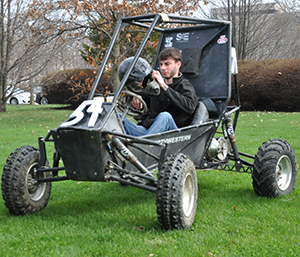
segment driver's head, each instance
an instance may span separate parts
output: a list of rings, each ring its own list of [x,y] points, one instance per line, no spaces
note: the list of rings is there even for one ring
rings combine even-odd
[[[159,53],[158,57],[159,65],[162,76],[166,79],[170,79],[174,77],[178,77],[179,75],[179,70],[181,66],[181,53],[178,49],[173,47],[168,47],[170,48],[166,48]]]

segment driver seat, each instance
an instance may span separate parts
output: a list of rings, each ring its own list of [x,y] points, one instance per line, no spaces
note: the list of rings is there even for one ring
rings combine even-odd
[[[208,121],[208,120],[219,116],[220,112],[215,102],[210,98],[206,98],[204,99],[199,101],[194,113],[193,119],[191,123],[191,125],[201,124]]]
[[[190,125],[195,125],[204,123],[208,121],[209,119],[209,113],[207,108],[203,102],[201,101],[199,101],[194,113],[193,119]]]

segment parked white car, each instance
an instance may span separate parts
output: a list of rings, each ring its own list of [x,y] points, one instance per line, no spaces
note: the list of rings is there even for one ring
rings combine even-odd
[[[7,104],[17,105],[18,104],[30,104],[30,93],[22,90],[18,90],[7,100]],[[36,96],[34,93],[34,102],[36,97]]]

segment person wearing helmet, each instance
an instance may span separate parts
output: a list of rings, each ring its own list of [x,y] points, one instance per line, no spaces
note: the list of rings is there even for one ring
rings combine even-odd
[[[182,74],[179,70],[181,65],[181,54],[178,49],[171,47],[161,51],[158,57],[160,71],[144,69],[142,70],[146,71],[144,75],[149,72],[146,76],[151,75],[151,79],[157,83],[160,89],[158,95],[141,94],[141,95],[147,104],[149,109],[148,114],[142,122],[138,125],[126,118],[125,118],[123,123],[126,133],[133,136],[140,136],[158,133],[165,131],[176,129],[180,127],[188,126],[191,122],[198,101],[195,90],[191,84],[187,79],[183,78]],[[135,98],[132,105],[137,109],[141,107],[141,103]],[[132,77],[138,75],[133,73],[133,76],[128,79],[135,79]]]

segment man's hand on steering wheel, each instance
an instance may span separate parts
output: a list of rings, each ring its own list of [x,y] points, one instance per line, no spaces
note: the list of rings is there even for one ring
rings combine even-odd
[[[132,102],[132,106],[136,109],[139,110],[143,108],[143,104],[142,103],[138,98],[134,97]],[[141,95],[140,97],[142,98]]]
[[[128,115],[133,116],[142,115],[146,114],[148,110],[147,105],[143,98],[140,96],[130,91],[126,90],[121,92],[120,96],[118,97],[117,104],[118,108],[121,113],[125,114],[124,116]],[[134,104],[132,103],[135,102]]]

